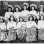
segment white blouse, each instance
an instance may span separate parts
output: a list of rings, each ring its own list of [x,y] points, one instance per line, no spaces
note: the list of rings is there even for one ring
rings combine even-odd
[[[42,21],[38,21],[38,29],[41,29],[39,28],[44,29],[44,20]]]
[[[14,12],[14,15],[17,19],[22,15],[21,12]]]
[[[8,22],[7,27],[8,31],[10,27],[11,28],[14,27],[12,28],[17,29],[16,24],[16,22],[12,21],[10,22]]]
[[[5,18],[9,18],[11,14],[12,16],[13,14],[13,12],[6,12],[5,14]]]
[[[19,28],[23,25],[25,25],[25,22],[18,22],[17,24],[17,28]]]
[[[39,14],[34,10],[35,11],[30,11],[29,15],[30,14],[34,15],[38,18],[39,18]]]
[[[24,10],[20,13],[22,13],[22,16],[26,17],[29,13],[29,11],[28,10]]]
[[[34,27],[38,28],[37,23],[36,25],[35,21],[29,22],[31,21],[27,21],[26,24],[27,29],[28,28],[32,28],[34,25]]]
[[[0,29],[2,30],[6,30],[6,28],[5,21],[4,23],[0,23]]]

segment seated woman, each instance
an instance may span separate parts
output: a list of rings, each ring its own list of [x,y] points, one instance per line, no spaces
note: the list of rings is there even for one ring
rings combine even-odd
[[[0,41],[4,41],[6,38],[6,25],[4,20],[2,16],[0,16]]]
[[[11,15],[7,24],[7,30],[10,30],[8,32],[8,36],[7,37],[8,41],[12,41],[11,40],[15,41],[16,39],[16,29],[17,31],[16,25],[16,21],[13,15]]]
[[[21,16],[19,19],[20,22],[17,23],[17,34],[19,39],[21,40],[25,39],[24,34],[26,34],[25,31],[26,33],[26,28],[24,20]]]
[[[36,28],[38,28],[36,22],[35,23],[34,19],[32,15],[28,17],[28,21],[26,23],[26,29],[27,27],[26,34],[27,34],[26,39],[27,42],[32,41],[36,41]]]
[[[39,31],[38,29],[38,39],[40,40],[44,40],[44,16],[42,14],[40,17],[39,15],[38,27]]]
[[[6,21],[9,19],[10,15],[13,15],[13,11],[12,13],[13,9],[12,5],[8,5],[7,10],[8,11],[4,14],[6,15],[4,16]]]

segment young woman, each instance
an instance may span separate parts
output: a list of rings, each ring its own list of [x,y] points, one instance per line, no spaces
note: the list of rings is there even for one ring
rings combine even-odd
[[[4,18],[5,16],[5,20],[8,20],[11,14],[12,16],[13,14],[12,10],[13,12],[13,6],[12,5],[8,5],[7,9],[7,13],[6,11]]]
[[[42,5],[40,5],[39,8],[40,11],[39,12],[38,11],[39,15],[44,15],[44,6]]]
[[[14,16],[16,17],[17,21],[19,21],[19,17],[22,15],[20,11],[21,11],[21,9],[19,5],[15,5],[14,12]]]
[[[36,28],[38,28],[36,22],[35,23],[34,19],[32,15],[28,17],[28,21],[26,23],[27,30],[26,31],[27,34],[26,39],[27,42],[32,41],[36,41]]]
[[[0,16],[0,41],[4,41],[6,38],[6,27],[5,22],[3,18],[3,17]]]
[[[40,40],[44,40],[44,16],[42,15],[41,15],[38,22],[38,30],[39,28],[38,33],[38,39]]]
[[[30,13],[34,18],[35,20],[36,18],[39,19],[39,16],[37,15],[39,15],[36,10],[37,8],[38,7],[34,4],[31,4],[30,7],[31,10]],[[35,16],[36,16],[36,17],[35,18]]]
[[[13,40],[14,42],[16,39],[16,31],[17,27],[16,29],[16,23],[15,19],[13,15],[11,15],[7,24],[8,36],[9,37],[7,37],[9,41]]]
[[[26,34],[25,31],[26,33],[26,28],[25,21],[24,23],[22,16],[21,18],[20,16],[19,21],[17,24],[17,33],[18,37],[20,40],[24,40],[25,39],[24,34]]]
[[[23,10],[21,12],[23,17],[26,22],[27,20],[27,16],[29,13],[29,11],[27,10],[29,6],[28,3],[24,3],[23,6]]]

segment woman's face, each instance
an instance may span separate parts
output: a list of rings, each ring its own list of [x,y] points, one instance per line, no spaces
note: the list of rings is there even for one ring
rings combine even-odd
[[[43,11],[43,7],[41,7],[40,10]]]
[[[13,21],[13,17],[11,17],[11,21]]]
[[[24,19],[20,18],[20,22],[24,21],[22,20]]]
[[[30,17],[30,21],[32,21],[32,17]]]
[[[0,22],[3,22],[3,19],[0,19]]]
[[[11,12],[11,8],[8,8],[8,12]]]
[[[19,11],[17,7],[16,10],[17,13]]]
[[[28,9],[26,8],[28,7],[24,6],[24,10]]]
[[[41,16],[41,20],[43,20],[43,16]]]
[[[32,10],[34,10],[34,7],[32,7]]]

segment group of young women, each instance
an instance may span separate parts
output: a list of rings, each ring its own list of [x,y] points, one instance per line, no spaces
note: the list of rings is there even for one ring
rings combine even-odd
[[[6,12],[4,17],[1,17],[0,15],[0,41],[3,41],[1,40],[6,41],[10,41],[14,40],[15,41],[18,37],[18,39],[28,41],[26,42],[33,41],[37,41],[37,36],[38,36],[38,40],[44,40],[44,6],[42,5],[39,6],[40,11],[36,12],[38,11],[36,11],[37,7],[35,4],[31,4],[29,5],[28,3],[24,3],[23,6],[23,10],[21,12],[21,7],[19,5],[15,5],[14,10],[12,5],[8,5],[7,10],[7,12]],[[31,10],[30,11],[28,10],[29,6]],[[15,12],[12,12],[13,11]],[[37,33],[38,31],[38,34]]]

